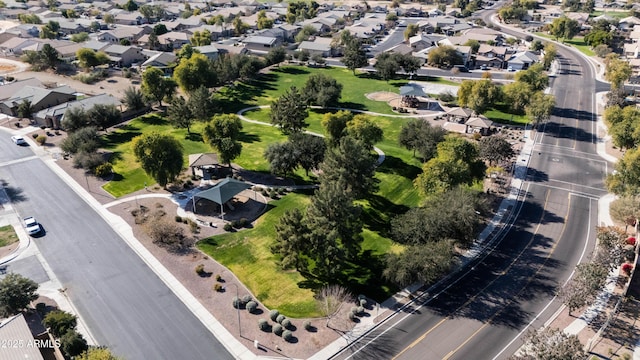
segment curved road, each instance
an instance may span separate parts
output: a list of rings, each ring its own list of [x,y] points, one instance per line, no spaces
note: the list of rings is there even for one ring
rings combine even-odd
[[[519,215],[502,240],[482,258],[471,264],[457,280],[432,291],[428,300],[396,315],[333,357],[340,359],[506,359],[522,345],[522,335],[528,328],[540,328],[561,305],[555,296],[558,287],[564,285],[578,263],[585,260],[594,246],[594,230],[597,223],[598,198],[605,194],[604,179],[609,165],[596,154],[596,122],[594,96],[596,84],[594,70],[588,61],[563,48],[559,48],[559,72],[551,82],[552,93],[556,96],[556,109],[550,120],[539,129],[534,138],[534,150],[529,163],[529,169],[518,206],[512,211]]]

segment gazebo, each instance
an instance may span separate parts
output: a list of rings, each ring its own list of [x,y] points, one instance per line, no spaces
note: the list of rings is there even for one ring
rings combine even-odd
[[[401,87],[400,88],[400,94],[402,97],[401,103],[403,106],[416,107],[418,106],[418,101],[417,97],[427,97],[428,95],[424,92],[422,87],[414,83],[410,83],[406,85]]]
[[[203,198],[219,204],[221,211],[220,211],[222,220],[224,220],[224,204],[233,198],[239,193],[252,187],[247,183],[230,178],[226,178],[211,188],[200,192],[193,196],[193,211],[196,212],[196,198]]]

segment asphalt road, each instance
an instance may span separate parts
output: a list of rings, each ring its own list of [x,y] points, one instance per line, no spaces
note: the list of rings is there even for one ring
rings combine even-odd
[[[128,246],[97,212],[85,202],[38,158],[34,157],[29,148],[15,146],[4,133],[0,137],[0,179],[14,199],[14,207],[21,216],[33,215],[40,221],[46,231],[45,235],[35,239],[35,243],[55,274],[66,289],[69,297],[90,329],[99,344],[108,346],[117,355],[129,360],[166,359],[233,359],[229,353],[190,311]]]
[[[596,85],[593,69],[585,60],[565,50],[559,49],[560,70],[552,82],[552,91],[556,98],[557,107],[552,118],[535,133],[535,143],[520,203],[514,210],[518,216],[502,240],[482,258],[466,268],[457,280],[435,290],[411,308],[399,313],[333,358],[342,359],[507,359],[523,344],[522,336],[526,330],[540,328],[561,305],[554,296],[559,286],[564,285],[578,262],[584,261],[594,246],[594,233],[597,222],[597,202],[599,197],[605,194],[603,181],[609,165],[595,153],[595,122],[593,97]]]

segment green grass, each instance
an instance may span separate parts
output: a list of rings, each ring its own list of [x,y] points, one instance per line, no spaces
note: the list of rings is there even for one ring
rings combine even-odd
[[[258,220],[253,229],[230,233],[202,240],[197,244],[198,248],[208,254],[227,267],[246,285],[267,308],[276,309],[290,317],[311,317],[320,316],[314,302],[312,289],[304,288],[297,285],[306,280],[297,271],[282,271],[277,264],[277,259],[270,251],[269,247],[275,237],[274,225],[286,210],[305,207],[310,200],[306,195],[291,193],[276,201],[269,203],[269,210]]]
[[[0,247],[3,247],[14,243],[18,241],[19,241],[19,239],[15,231],[11,225],[8,225],[0,227]]]
[[[526,115],[516,115],[509,113],[508,105],[504,104],[497,104],[495,107],[487,111],[483,115],[491,120],[500,123],[507,124],[524,125],[530,123],[530,121]]]
[[[309,76],[318,73],[322,73],[335,78],[337,82],[343,85],[341,100],[338,106],[342,107],[369,111],[386,114],[393,114],[391,107],[386,103],[368,99],[365,94],[382,91],[388,91],[398,93],[400,87],[407,84],[409,80],[403,79],[391,80],[387,82],[379,80],[374,75],[367,73],[358,73],[354,75],[349,69],[332,67],[322,68],[309,68],[301,66],[282,66],[267,74],[263,74],[258,79],[242,83],[237,83],[234,87],[221,89],[216,96],[222,108],[229,112],[235,112],[247,107],[259,105],[269,105],[291,87],[295,86],[299,89],[303,88]],[[456,85],[460,84],[440,78],[425,77],[418,80],[435,82],[443,84]]]
[[[563,40],[562,43],[572,46],[587,56],[595,56],[595,52],[591,48],[590,46],[585,43],[583,37],[575,37],[570,40]],[[540,32],[536,32],[535,34],[542,37],[555,40],[554,37],[546,33]]]
[[[588,16],[593,17],[597,17],[601,15],[605,14],[608,16],[615,18],[619,20],[626,17],[630,16],[632,14],[628,11],[624,10],[619,11],[612,10],[608,11],[594,11]]]

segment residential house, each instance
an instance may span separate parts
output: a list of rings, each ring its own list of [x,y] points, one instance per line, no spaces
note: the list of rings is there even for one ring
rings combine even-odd
[[[34,338],[28,324],[21,313],[3,320],[0,324],[0,338],[4,339],[9,344],[25,344],[25,346],[3,346],[2,353],[4,359],[18,359],[41,360],[45,360],[39,348],[46,348],[46,346],[26,346],[26,344],[34,344]],[[54,348],[53,343],[51,343],[51,348]]]
[[[639,52],[640,44],[636,42],[632,43],[624,44],[623,51],[624,55],[627,59],[638,58],[639,56]]]
[[[42,81],[36,78],[28,78],[23,80],[19,80],[1,85],[0,86],[0,101],[8,99],[12,96],[18,92],[24,87],[28,86],[37,87],[44,87]]]
[[[485,65],[486,66],[500,69],[504,67],[504,64],[508,49],[507,47],[499,46],[493,46],[485,44],[481,44],[476,54],[475,59],[475,66],[478,67]]]
[[[312,19],[309,19],[302,22],[299,25],[303,28],[307,26],[313,27],[315,29],[316,33],[320,35],[327,34],[331,32],[331,25],[328,25],[326,19],[323,19],[316,18]]]
[[[64,35],[68,35],[77,34],[83,32],[89,32],[90,28],[85,26],[79,22],[67,20],[58,21],[60,27],[59,32]]]
[[[0,52],[5,56],[21,56],[23,53],[23,49],[38,43],[37,39],[33,38],[23,38],[15,37],[10,39],[0,44]]]
[[[413,53],[413,49],[409,45],[402,43],[399,44],[388,49],[387,52],[390,52],[403,55],[409,55]]]
[[[16,93],[7,99],[0,103],[0,112],[12,116],[17,116],[18,114],[17,110],[21,103],[25,101],[30,101],[33,112],[35,112],[76,99],[76,91],[68,86],[63,86],[52,89],[48,89],[40,87],[28,86],[24,86]]]
[[[91,49],[97,52],[97,51],[101,51],[105,49],[107,47],[112,45],[111,43],[99,41],[97,40],[89,40],[89,41],[82,43],[81,44],[83,48],[86,48]]]
[[[220,55],[225,54],[235,55],[248,54],[249,50],[244,46],[241,46],[244,44],[221,44],[220,43],[216,44],[216,46]]]
[[[158,41],[161,46],[166,50],[170,51],[181,48],[186,44],[190,44],[190,38],[189,34],[182,32],[178,32],[172,31],[158,36]]]
[[[38,38],[40,33],[39,28],[32,24],[22,24],[5,30],[5,33],[11,34],[19,37],[26,38],[33,37]]]
[[[316,38],[316,41],[303,41],[299,44],[298,49],[300,51],[307,51],[311,56],[315,55],[319,55],[325,58],[332,56],[332,52],[331,41],[321,41],[325,38]]]
[[[534,63],[539,61],[539,57],[534,53],[530,51],[522,51],[524,52],[519,52],[512,55],[507,61],[507,66],[515,70],[524,70],[528,69],[530,65]]]
[[[141,69],[143,73],[148,67],[152,67],[157,68],[163,71],[166,76],[171,76],[174,68],[178,62],[177,57],[174,53],[170,52],[154,52],[155,54],[151,55],[148,59],[141,64]],[[146,51],[143,53],[147,56],[152,52]]]
[[[146,19],[141,15],[139,11],[127,12],[122,12],[118,13],[115,17],[115,23],[121,25],[140,25],[146,23]]]
[[[640,25],[640,19],[634,16],[630,16],[622,19],[618,22],[618,29],[625,31],[627,31],[633,29],[635,25]]]
[[[409,44],[415,51],[419,51],[430,47],[437,46],[435,45],[446,36],[440,35],[431,35],[419,34],[410,38],[409,39]]]
[[[206,45],[204,46],[200,46],[194,47],[194,50],[196,50],[200,53],[204,55],[211,60],[217,60],[220,54],[218,48],[214,45]]]
[[[113,29],[105,31],[99,34],[97,38],[100,41],[104,41],[112,43],[119,43],[123,40],[127,40],[132,44],[136,42],[139,38],[145,34],[148,34],[152,32],[152,28],[148,26],[125,26],[121,25]]]
[[[53,128],[60,128],[64,129],[64,114],[70,109],[77,108],[81,108],[87,111],[97,104],[108,105],[114,105],[122,111],[123,107],[122,103],[118,99],[111,95],[107,94],[101,94],[77,100],[68,102],[42,110],[35,113],[34,118],[37,124]]]
[[[444,12],[437,8],[435,8],[428,11],[428,17],[436,17],[444,15]]]
[[[273,48],[280,46],[282,43],[278,39],[274,37],[256,36],[250,36],[242,40],[247,50],[251,52],[262,53],[266,53]]]
[[[84,47],[83,44],[77,43],[73,43],[68,45],[57,47],[56,50],[58,51],[60,60],[67,63],[70,63],[76,60],[76,55],[77,51]]]
[[[124,67],[129,67],[134,64],[143,62],[147,59],[142,52],[141,48],[134,46],[111,45],[102,50],[110,57],[110,63],[115,66]]]
[[[471,61],[471,56],[472,52],[470,46],[458,45],[453,47],[455,48],[455,49],[460,56],[461,56],[463,63],[468,68]]]

